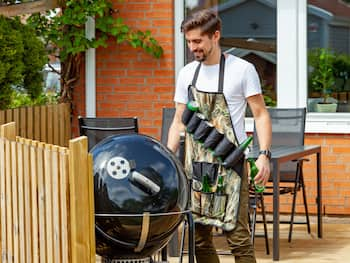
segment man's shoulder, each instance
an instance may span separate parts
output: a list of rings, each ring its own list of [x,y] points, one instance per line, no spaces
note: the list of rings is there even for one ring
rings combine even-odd
[[[231,54],[229,54],[227,60],[227,62],[233,65],[237,66],[237,65],[246,68],[244,67],[249,67],[253,65],[253,64],[244,59]]]
[[[182,69],[184,71],[190,71],[195,70],[199,63],[200,62],[193,60],[195,61],[192,61],[186,64]]]
[[[199,63],[200,62],[195,61],[191,61],[193,62],[190,62],[180,69],[179,73],[179,77],[181,77],[183,79],[192,78],[196,68]]]

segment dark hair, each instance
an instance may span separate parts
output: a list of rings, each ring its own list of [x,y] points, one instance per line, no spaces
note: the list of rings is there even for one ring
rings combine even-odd
[[[217,14],[217,13],[210,9],[205,9],[196,12],[187,17],[182,23],[181,26],[181,32],[185,33],[191,30],[195,29],[200,28],[201,32],[202,35],[207,34],[211,37],[215,32],[216,31],[221,31],[221,20]]]

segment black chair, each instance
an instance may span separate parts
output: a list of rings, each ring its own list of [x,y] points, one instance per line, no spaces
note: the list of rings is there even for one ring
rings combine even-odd
[[[263,193],[257,193],[253,190],[250,190],[249,197],[249,224],[251,232],[251,241],[254,246],[255,242],[255,237],[258,236],[263,236],[265,240],[265,244],[266,254],[268,255],[270,254],[269,249],[268,236],[267,223],[265,210],[264,199]],[[257,213],[258,209],[260,209],[264,231],[264,235],[257,234],[256,231]]]
[[[79,116],[78,119],[79,125],[80,135],[86,135],[88,138],[88,148],[89,150],[95,145],[103,139],[109,136],[120,134],[134,133],[138,133],[138,121],[137,117],[126,117],[104,118],[95,118],[83,117]]]
[[[280,195],[288,194],[292,194],[293,197],[290,220],[280,222],[290,224],[288,239],[291,243],[293,224],[306,224],[308,233],[311,233],[309,217],[303,171],[303,162],[309,160],[305,159],[299,159],[281,165],[280,170]],[[291,146],[304,145],[305,120],[306,118],[306,108],[294,108],[290,109],[272,108],[268,109],[271,118],[272,126],[272,145],[284,145]],[[294,222],[297,192],[302,191],[306,220],[301,222]],[[273,188],[271,185],[272,179],[271,177],[263,195],[273,195]],[[258,139],[255,127],[254,128],[254,136],[253,143],[256,147],[258,144]]]

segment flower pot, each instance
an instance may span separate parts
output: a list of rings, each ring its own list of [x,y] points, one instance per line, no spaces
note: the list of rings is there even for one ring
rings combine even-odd
[[[317,103],[315,106],[315,111],[318,112],[336,112],[337,108],[337,103]]]

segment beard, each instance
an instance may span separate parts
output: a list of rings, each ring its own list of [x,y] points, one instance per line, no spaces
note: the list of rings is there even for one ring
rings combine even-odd
[[[193,51],[194,59],[199,62],[203,62],[208,58],[208,54],[209,56],[213,49],[212,47],[206,52],[202,49],[195,50]]]
[[[197,50],[193,52],[194,58],[196,61],[200,62],[204,62],[206,60],[207,56],[204,52],[203,50]]]

